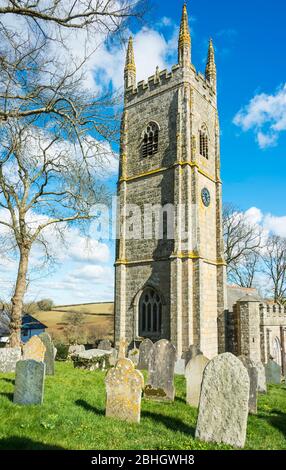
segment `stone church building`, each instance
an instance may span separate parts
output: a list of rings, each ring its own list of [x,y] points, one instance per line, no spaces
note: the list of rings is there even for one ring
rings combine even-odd
[[[176,346],[179,358],[191,344],[196,344],[209,359],[229,349],[239,354],[242,342],[237,339],[238,331],[244,330],[236,319],[240,316],[229,310],[228,305],[222,224],[222,184],[220,176],[220,133],[217,103],[217,81],[214,48],[210,40],[205,74],[198,73],[191,61],[191,38],[188,21],[187,9],[184,4],[178,43],[178,63],[170,70],[157,71],[148,80],[136,83],[136,67],[132,39],[129,40],[125,70],[125,98],[121,132],[121,145],[118,187],[118,210],[120,214],[118,228],[115,271],[115,342],[125,338],[128,342],[147,337],[153,340],[167,338]],[[130,237],[130,229],[134,230],[134,224],[128,224],[129,205],[137,207],[141,215],[138,225],[144,227],[144,235]],[[145,236],[147,230],[153,235],[152,223],[154,214],[149,206],[162,208],[160,215],[161,231],[159,236]],[[267,350],[267,345],[261,345],[260,349]],[[170,224],[174,232],[169,236]],[[249,339],[251,349],[254,343]]]

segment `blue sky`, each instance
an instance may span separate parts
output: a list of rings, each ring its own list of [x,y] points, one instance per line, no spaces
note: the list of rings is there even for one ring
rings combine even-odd
[[[285,55],[286,33],[285,25],[286,5],[285,0],[275,0],[271,3],[265,0],[237,1],[217,0],[187,1],[192,37],[192,62],[199,71],[204,71],[209,37],[214,41],[218,74],[218,98],[221,129],[221,161],[224,202],[231,202],[250,214],[254,221],[260,223],[267,229],[286,237],[286,154],[286,66]],[[113,300],[113,278],[114,244],[106,241],[99,244],[92,239],[89,251],[85,250],[85,243],[78,233],[70,233],[71,247],[64,256],[61,252],[60,262],[51,275],[31,283],[28,297],[35,300],[44,297],[51,297],[58,304]],[[142,24],[130,26],[134,39],[138,81],[153,74],[157,64],[161,69],[170,67],[177,62],[177,40],[183,2],[169,0],[153,2],[153,7]],[[125,46],[119,46],[116,42],[110,46],[105,45],[94,55],[90,68],[94,85],[99,90],[109,86],[117,89],[122,87],[125,55]],[[116,185],[116,175],[113,171],[108,183],[115,193]],[[14,268],[12,264],[8,270],[13,278]],[[3,274],[4,282],[8,282]]]

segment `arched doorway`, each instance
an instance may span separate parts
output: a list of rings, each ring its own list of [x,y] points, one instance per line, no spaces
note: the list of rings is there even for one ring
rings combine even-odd
[[[282,362],[281,351],[281,345],[280,341],[278,337],[275,337],[273,340],[273,357],[275,362],[281,366]]]
[[[145,288],[140,298],[139,305],[139,336],[147,338],[160,338],[162,334],[162,302],[161,298],[159,294],[154,288],[149,287]]]

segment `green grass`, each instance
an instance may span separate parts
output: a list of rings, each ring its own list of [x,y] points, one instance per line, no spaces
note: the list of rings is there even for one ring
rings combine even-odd
[[[158,403],[142,400],[141,425],[133,425],[105,417],[105,402],[104,373],[83,371],[76,369],[69,363],[57,363],[55,377],[46,377],[44,405],[40,406],[19,406],[12,403],[14,383],[14,374],[0,375],[0,449],[124,449],[180,450],[205,449],[225,449],[229,447],[202,443],[194,439],[197,410],[186,405],[185,400],[185,382],[183,377],[176,377],[176,401],[171,404]],[[246,449],[286,449],[286,386],[270,386],[268,394],[259,397],[259,407],[258,416],[249,416]]]

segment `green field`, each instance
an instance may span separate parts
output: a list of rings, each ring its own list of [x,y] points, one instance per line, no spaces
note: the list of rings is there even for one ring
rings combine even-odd
[[[48,327],[48,332],[52,334],[56,332],[60,332],[62,330],[69,324],[68,319],[68,315],[77,312],[83,313],[83,324],[88,327],[94,327],[99,329],[101,334],[99,335],[103,338],[113,339],[114,319],[114,304],[110,302],[100,303],[86,304],[63,306],[58,306],[49,311],[38,311],[32,315]]]
[[[176,377],[176,400],[173,404],[156,403],[143,400],[140,425],[133,425],[105,417],[105,393],[103,372],[90,372],[74,369],[71,363],[57,363],[55,377],[46,377],[44,405],[26,407],[12,404],[14,381],[14,374],[0,375],[0,449],[91,449],[95,450],[112,449],[192,450],[197,449],[227,449],[228,447],[201,443],[194,439],[197,410],[185,404],[185,381],[183,377]],[[270,386],[268,394],[260,396],[258,416],[249,416],[246,449],[286,449],[286,385]]]

